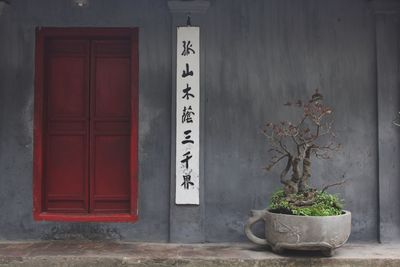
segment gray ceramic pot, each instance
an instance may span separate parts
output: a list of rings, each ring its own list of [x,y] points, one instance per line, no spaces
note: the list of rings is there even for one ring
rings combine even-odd
[[[348,211],[344,211],[344,214],[336,216],[301,216],[273,213],[267,210],[252,210],[251,215],[245,226],[245,232],[248,238],[254,243],[262,245],[270,245],[273,251],[280,254],[284,249],[305,250],[321,250],[325,256],[332,256],[333,250],[343,245],[347,240],[351,231],[351,213]],[[264,220],[265,224],[265,239],[257,237],[252,233],[251,229],[252,225],[260,220]]]

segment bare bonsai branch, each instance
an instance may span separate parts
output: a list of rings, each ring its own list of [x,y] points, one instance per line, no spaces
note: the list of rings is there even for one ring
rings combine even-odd
[[[289,154],[287,164],[285,168],[281,173],[280,178],[280,182],[285,185],[287,184],[287,180],[286,182],[285,178],[287,175],[290,169],[292,162],[292,158]]]
[[[323,188],[321,191],[322,192],[324,192],[331,187],[336,186],[342,185],[343,184],[347,182],[347,179],[346,179],[342,180],[342,181],[327,185],[324,187]]]
[[[269,170],[273,168],[276,164],[286,157],[287,157],[291,156],[288,154],[284,154],[286,155],[283,155],[280,157],[274,160],[272,160],[270,161],[270,165],[267,166],[266,169]]]
[[[284,150],[287,154],[291,154],[283,143],[281,139],[279,142],[279,144],[283,151]]]
[[[314,205],[315,199],[310,199],[308,200],[298,200],[294,202],[293,203],[294,206],[299,206],[297,207],[304,206],[311,206],[313,203]]]

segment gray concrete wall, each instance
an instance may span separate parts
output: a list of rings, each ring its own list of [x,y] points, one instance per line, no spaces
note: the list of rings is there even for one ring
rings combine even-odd
[[[398,241],[400,236],[400,214],[399,210],[400,196],[400,166],[399,162],[400,150],[400,128],[393,125],[394,119],[399,123],[400,117],[397,113],[400,111],[400,66],[399,62],[400,58],[400,17],[396,14],[376,13],[377,59],[377,76],[378,118],[379,172],[380,226],[380,241],[385,242]]]
[[[206,85],[207,90],[206,117],[206,221],[207,240],[213,242],[223,239],[234,241],[242,236],[243,221],[249,208],[261,209],[267,205],[269,195],[280,186],[277,171],[267,173],[261,168],[267,164],[267,143],[261,132],[264,123],[290,117],[290,109],[281,105],[289,100],[303,99],[319,88],[329,104],[336,110],[336,125],[337,136],[344,148],[332,161],[315,164],[313,179],[320,178],[324,181],[313,181],[317,185],[329,183],[345,174],[351,181],[345,186],[336,190],[346,201],[346,208],[353,212],[353,240],[372,240],[377,238],[377,212],[378,208],[377,189],[377,156],[375,51],[374,20],[365,1],[280,1],[244,1],[216,0],[209,12],[207,18]]]
[[[0,239],[79,238],[115,238],[129,240],[168,241],[169,201],[170,113],[171,75],[170,17],[165,1],[122,1],[100,0],[91,1],[90,7],[82,9],[72,7],[72,1],[61,1],[45,0],[35,1],[13,1],[11,6],[6,7],[0,19],[0,86],[1,90],[0,107],[0,230]],[[35,30],[37,26],[90,27],[139,27],[140,66],[139,119],[139,186],[140,190],[139,209],[140,220],[134,224],[96,224],[34,222],[32,216],[32,128]]]
[[[168,241],[170,229],[174,229],[174,236],[180,234],[168,223],[180,220],[169,220],[170,186],[171,94],[172,20],[165,0],[92,0],[89,9],[72,8],[69,1],[35,0],[20,0],[5,9],[0,21],[0,239],[26,239],[78,237],[95,238],[115,238],[134,241]],[[204,210],[199,219],[204,227],[203,240],[211,242],[244,241],[243,228],[249,209],[261,209],[267,206],[269,195],[279,187],[276,170],[268,174],[263,169],[268,159],[266,141],[260,131],[264,123],[285,118],[292,113],[282,104],[289,100],[308,97],[315,88],[320,88],[328,103],[336,110],[336,124],[337,136],[344,148],[331,162],[319,162],[314,169],[314,183],[319,186],[331,182],[344,174],[350,179],[349,184],[331,191],[341,193],[347,208],[353,212],[353,232],[350,239],[372,241],[379,239],[379,209],[378,132],[376,20],[366,1],[362,0],[214,0],[202,20],[202,35],[204,46],[204,120]],[[139,221],[134,224],[96,224],[34,222],[32,218],[32,121],[34,58],[34,29],[38,26],[64,26],[139,27],[140,52],[139,189]],[[382,96],[391,103],[391,108],[381,112],[392,112],[400,107],[390,99],[398,89],[398,59],[393,63],[391,89]],[[393,209],[384,217],[396,239],[400,240],[398,228],[389,217],[400,218],[400,212],[393,204],[380,207]],[[400,173],[394,170],[386,173],[386,184],[397,181]],[[400,140],[400,130],[385,131],[391,140]],[[385,42],[395,42],[391,49],[396,50],[398,37],[386,34]],[[393,162],[400,162],[396,151],[383,157],[394,156]],[[391,119],[396,114],[387,114]]]

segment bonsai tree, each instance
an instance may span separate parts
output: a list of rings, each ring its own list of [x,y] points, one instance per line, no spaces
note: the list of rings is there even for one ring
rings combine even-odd
[[[303,215],[337,215],[342,213],[342,207],[340,201],[336,196],[325,193],[328,188],[332,186],[342,184],[346,180],[325,186],[322,190],[318,190],[310,186],[309,180],[312,174],[312,161],[314,158],[319,159],[327,159],[331,158],[332,153],[340,149],[340,144],[336,143],[334,139],[335,135],[332,128],[333,122],[333,109],[323,103],[323,97],[317,89],[310,99],[305,102],[299,100],[293,103],[289,102],[284,105],[298,109],[300,115],[297,122],[283,121],[276,123],[269,122],[266,125],[263,132],[267,139],[270,146],[269,152],[272,153],[271,160],[265,169],[270,170],[279,165],[283,165],[283,169],[280,173],[280,179],[283,189],[275,193],[272,198],[270,209],[276,212]]]
[[[297,119],[293,122],[285,120],[277,123],[267,123],[265,127],[264,132],[270,146],[271,159],[266,169],[270,170],[281,165],[282,169],[278,174],[282,188],[273,194],[269,210],[252,210],[251,215],[245,226],[245,233],[252,242],[263,245],[269,244],[273,251],[279,253],[286,249],[309,250],[321,250],[325,256],[332,256],[333,250],[344,244],[347,240],[351,231],[351,212],[343,211],[341,202],[336,195],[329,194],[325,192],[329,187],[345,183],[343,181],[328,185],[319,190],[311,186],[310,179],[312,172],[312,160],[317,159],[329,159],[332,153],[337,151],[341,146],[334,141],[333,122],[333,109],[323,103],[323,97],[317,90],[306,103],[300,100],[293,103],[289,102],[284,104],[297,111]],[[253,234],[251,227],[260,220],[264,220],[266,227],[265,239],[259,238]],[[283,216],[273,213],[281,213],[306,216],[330,216],[322,218],[306,218],[299,216]]]

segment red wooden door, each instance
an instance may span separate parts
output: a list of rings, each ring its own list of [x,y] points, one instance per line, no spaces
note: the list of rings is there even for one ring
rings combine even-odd
[[[43,53],[43,72],[42,90],[37,89],[35,98],[43,100],[43,105],[36,103],[35,114],[40,120],[35,118],[35,183],[42,181],[39,188],[41,203],[35,219],[44,219],[71,218],[76,221],[106,221],[136,220],[137,140],[137,39],[127,36],[124,30],[110,36],[82,36],[78,35],[47,38],[43,38],[39,48]],[[63,214],[64,217],[54,217],[53,214]],[[37,135],[38,128],[42,129],[42,135]],[[35,207],[37,212],[37,196],[35,195]],[[76,217],[67,217],[72,213]]]

